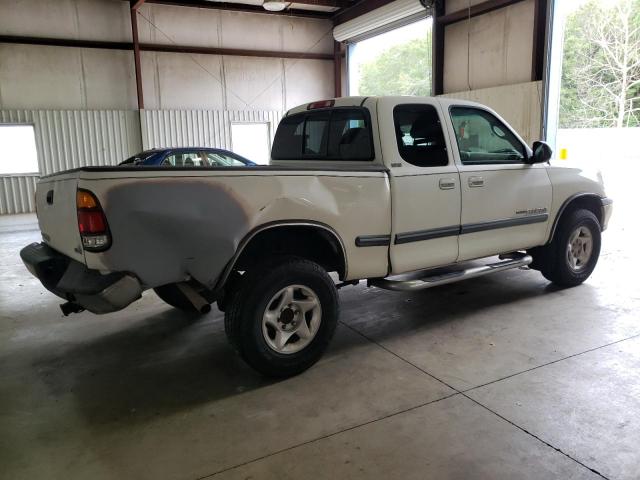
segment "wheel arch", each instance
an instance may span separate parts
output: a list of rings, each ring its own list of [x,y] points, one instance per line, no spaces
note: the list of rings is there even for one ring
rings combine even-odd
[[[590,193],[580,193],[571,196],[564,201],[555,217],[549,236],[547,240],[547,244],[552,241],[558,226],[562,218],[567,214],[580,208],[586,209],[592,212],[596,217],[601,227],[604,219],[602,197],[596,194]]]
[[[316,262],[328,271],[337,271],[341,280],[347,276],[348,268],[347,253],[343,242],[339,234],[332,228],[324,223],[304,220],[270,222],[259,226],[250,231],[240,242],[236,252],[223,271],[216,285],[215,290],[221,290],[232,272],[245,267],[259,257],[259,253],[265,255],[282,254],[297,255]],[[295,240],[284,247],[282,242]]]

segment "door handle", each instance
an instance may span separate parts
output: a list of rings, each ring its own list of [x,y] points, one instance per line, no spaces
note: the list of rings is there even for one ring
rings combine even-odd
[[[443,190],[447,190],[456,188],[455,187],[455,180],[450,178],[444,178],[439,180],[439,188]]]
[[[471,176],[473,177],[469,177],[468,182],[469,187],[483,187],[484,185],[484,181],[483,177],[477,176]]]

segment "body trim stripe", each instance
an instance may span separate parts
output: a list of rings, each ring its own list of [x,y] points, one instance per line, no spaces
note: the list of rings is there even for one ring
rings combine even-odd
[[[549,219],[549,214],[539,214],[521,217],[470,224],[407,232],[396,234],[394,242],[396,245],[440,238],[504,228],[527,225],[545,222]],[[359,239],[362,239],[366,237],[359,237],[355,240],[357,246],[387,245],[388,243],[388,236],[370,236],[373,239],[381,239],[384,237],[387,239],[387,243],[373,243],[363,242],[359,243]]]
[[[356,237],[355,241],[355,245],[358,247],[385,246],[390,245],[391,237],[390,235],[364,235]]]
[[[462,225],[460,234],[474,233],[488,230],[519,226],[545,222],[549,219],[549,215],[545,213],[545,214],[530,215],[522,217],[478,223]]]
[[[459,235],[460,231],[460,225],[455,226],[451,226],[433,229],[416,231],[396,234],[394,244],[401,244],[413,242]]]

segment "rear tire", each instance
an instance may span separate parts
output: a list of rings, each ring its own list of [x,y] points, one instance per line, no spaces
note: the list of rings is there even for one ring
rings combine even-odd
[[[225,330],[231,343],[250,366],[262,374],[272,377],[289,377],[303,372],[318,361],[326,349],[335,331],[339,312],[337,291],[332,280],[324,269],[315,263],[301,258],[288,256],[263,263],[243,275],[228,304],[225,315]]]
[[[562,287],[572,287],[580,284],[587,280],[595,268],[598,260],[601,246],[601,229],[598,219],[591,211],[584,209],[579,209],[568,213],[562,217],[551,243],[543,247],[534,248],[530,253],[533,257],[532,267],[541,271],[545,278]]]

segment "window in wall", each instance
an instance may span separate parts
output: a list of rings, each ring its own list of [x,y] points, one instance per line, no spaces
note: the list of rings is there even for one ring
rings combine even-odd
[[[371,128],[366,110],[359,108],[337,108],[329,111],[308,112],[296,114],[283,119],[279,126],[275,137],[272,158],[279,160],[294,160],[298,159],[321,160],[372,160],[374,156],[372,145]]]
[[[269,164],[270,156],[270,146],[269,127],[268,123],[232,123],[231,130],[233,152],[258,164],[264,165]]]
[[[431,96],[432,56],[432,18],[427,18],[349,45],[348,56],[349,95],[375,96],[380,95],[402,95]]]
[[[464,107],[455,107],[450,110],[461,160],[463,164],[504,164],[523,163],[526,157],[526,151],[523,145],[511,131],[503,123],[490,113],[480,109]]]
[[[0,174],[18,174],[39,173],[34,127],[31,125],[0,125],[0,144],[2,147],[2,153],[0,156]]]
[[[437,111],[432,105],[420,104],[407,104],[394,107],[394,119],[398,149],[402,158],[410,164],[422,167],[446,166],[449,162],[442,128]]]

